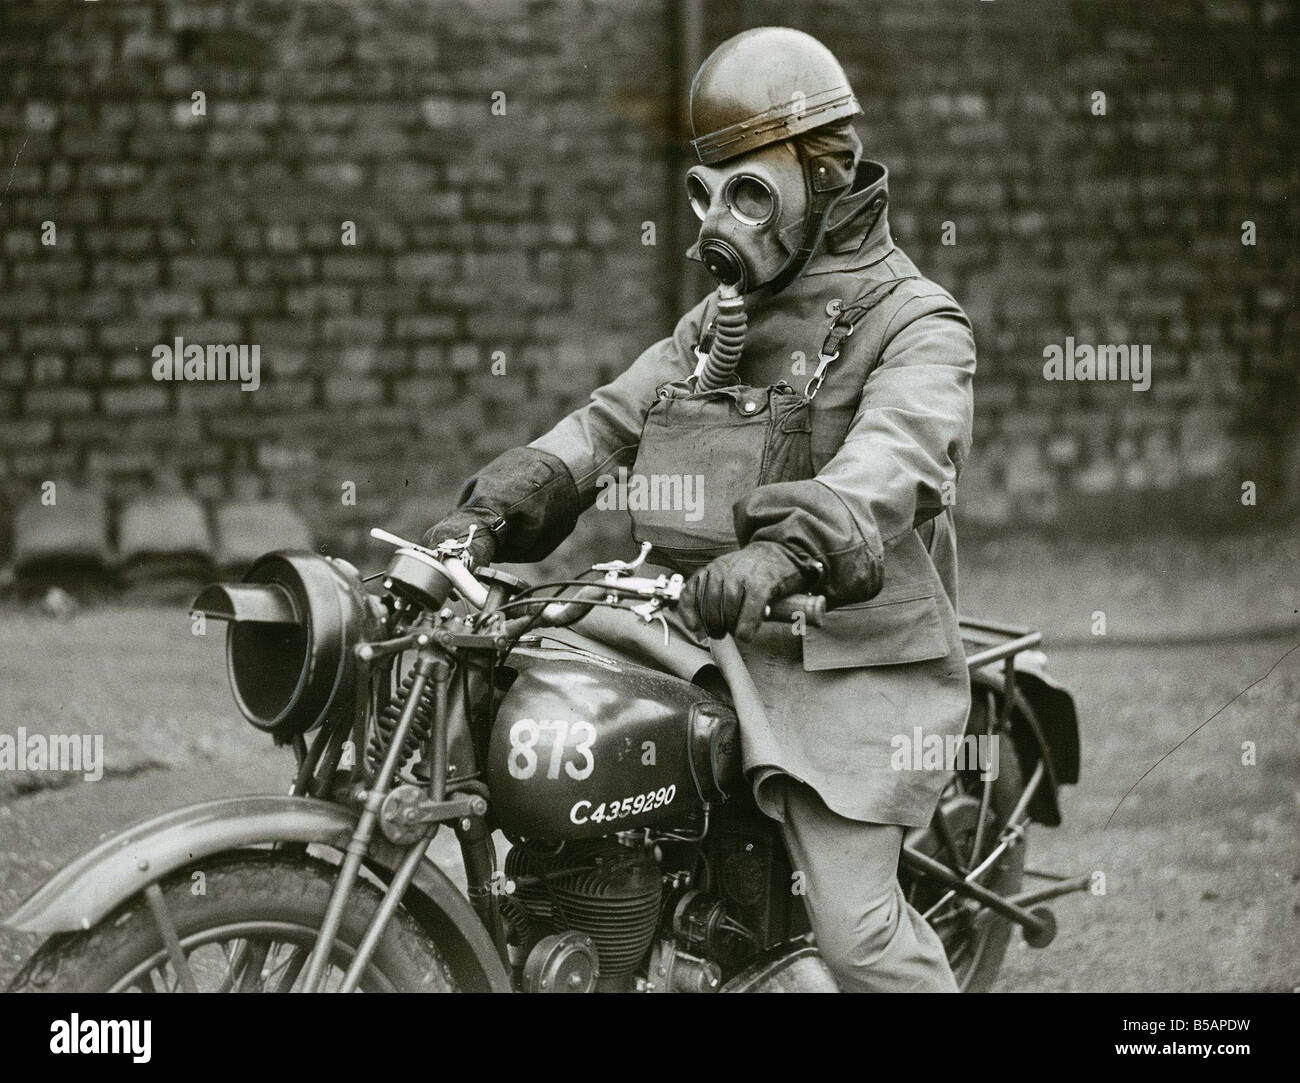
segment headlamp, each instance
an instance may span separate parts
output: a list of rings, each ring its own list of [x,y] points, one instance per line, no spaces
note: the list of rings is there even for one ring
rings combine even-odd
[[[249,569],[242,582],[209,586],[195,599],[193,610],[228,623],[227,670],[237,707],[249,722],[282,743],[318,727],[335,709],[350,710],[354,707],[356,661],[353,651],[359,642],[379,636],[381,616],[376,600],[367,594],[355,568],[343,561],[307,552],[275,552],[262,557]]]

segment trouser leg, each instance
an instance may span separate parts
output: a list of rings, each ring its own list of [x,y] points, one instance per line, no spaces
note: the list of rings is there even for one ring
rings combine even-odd
[[[782,828],[794,872],[803,874],[799,882],[819,949],[844,992],[957,991],[942,944],[933,929],[905,899],[897,879],[897,866],[904,831],[901,826],[855,822],[832,813],[810,787],[787,777],[771,780],[778,786],[785,816]]]

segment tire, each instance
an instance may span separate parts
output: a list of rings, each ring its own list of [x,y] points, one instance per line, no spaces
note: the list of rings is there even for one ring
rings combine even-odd
[[[200,991],[232,991],[224,986],[242,975],[244,985],[266,985],[277,992],[293,988],[293,966],[300,968],[320,929],[337,873],[336,866],[311,858],[254,851],[222,855],[173,874],[159,884]],[[48,992],[170,991],[176,983],[161,935],[145,898],[137,894],[89,930],[56,935],[43,944],[13,980],[10,992]],[[392,917],[359,984],[362,991],[456,991],[456,984],[439,948],[407,912],[399,907]],[[337,985],[383,896],[369,882],[358,880],[343,917],[330,962],[326,989]],[[236,976],[231,961],[261,951],[261,961],[255,969],[245,964]],[[285,960],[278,974],[269,968],[283,954]],[[204,892],[196,895],[193,889],[201,872]]]

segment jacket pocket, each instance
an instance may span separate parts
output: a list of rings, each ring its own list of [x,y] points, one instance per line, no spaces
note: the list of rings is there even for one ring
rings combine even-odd
[[[803,669],[813,671],[901,664],[942,658],[948,654],[948,645],[937,600],[931,595],[881,602],[874,601],[828,611],[821,628],[807,627],[803,645]]]

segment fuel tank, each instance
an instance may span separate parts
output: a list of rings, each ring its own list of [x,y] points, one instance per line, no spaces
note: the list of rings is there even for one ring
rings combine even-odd
[[[517,674],[501,701],[490,738],[486,774],[497,826],[512,835],[545,840],[588,838],[651,826],[681,823],[704,805],[720,803],[741,779],[739,725],[734,709],[698,686],[656,670],[565,646],[517,648],[505,664]]]

